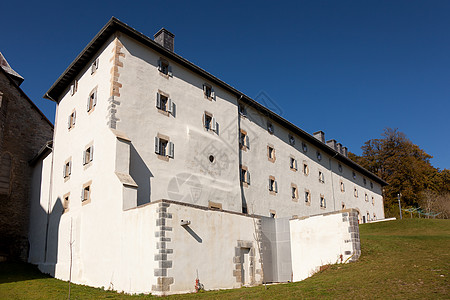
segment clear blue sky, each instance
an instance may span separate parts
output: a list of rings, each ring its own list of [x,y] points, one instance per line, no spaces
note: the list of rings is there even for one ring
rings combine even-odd
[[[175,51],[182,56],[250,96],[255,97],[262,91],[268,94],[281,109],[281,115],[309,133],[323,129],[327,139],[335,139],[357,154],[361,154],[361,147],[366,140],[380,137],[384,127],[397,128],[433,157],[432,164],[441,169],[450,167],[450,1],[379,1],[256,1],[239,1],[220,4],[210,1],[113,1],[103,2],[95,1],[7,1],[2,4],[2,16],[0,23],[2,33],[0,49],[13,68],[25,78],[22,88],[50,120],[54,120],[55,104],[41,98],[45,92],[108,20],[112,15],[150,37],[163,26],[175,33]]]

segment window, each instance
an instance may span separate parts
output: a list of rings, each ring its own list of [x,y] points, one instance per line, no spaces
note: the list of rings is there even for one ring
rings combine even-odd
[[[204,115],[203,119],[204,123],[204,127],[207,131],[211,130],[212,131],[217,132],[217,123],[215,119],[211,113],[205,112]]]
[[[352,175],[353,179],[356,179],[356,174],[353,170]]]
[[[342,209],[343,211],[346,207],[346,206],[344,202],[343,201],[341,205]]]
[[[319,172],[319,182],[324,183],[324,173],[320,171]]]
[[[368,211],[366,215],[367,215],[367,222],[371,221],[370,220],[370,215]]]
[[[77,91],[78,87],[78,82],[77,80],[73,80],[75,81],[71,84],[70,89],[70,93],[72,97]]]
[[[374,196],[371,197],[372,203],[373,207],[375,204]]]
[[[290,157],[290,169],[294,171],[297,171],[297,161],[294,157]]]
[[[95,73],[98,68],[99,62],[99,58],[96,58],[93,62],[91,66],[91,75]]]
[[[365,193],[365,201],[368,202],[369,202],[369,198],[367,193]]]
[[[7,153],[3,153],[3,154],[0,158],[0,179],[1,177],[0,186],[0,194],[4,194],[8,195],[10,194],[11,176],[12,162],[12,158],[11,154]]]
[[[173,76],[172,71],[172,67],[170,66],[168,61],[163,59],[160,59],[158,62],[158,69],[161,74],[166,75],[170,77],[172,77]]]
[[[238,107],[239,113],[244,116],[246,115],[246,110],[244,105],[243,104],[239,104]]]
[[[169,113],[173,115],[174,105],[168,95],[157,92],[156,103],[156,107],[161,111]]]
[[[322,157],[320,152],[318,150],[316,154],[318,160],[321,161]]]
[[[289,144],[293,146],[295,145],[295,139],[293,135],[289,134],[288,138],[289,140]]]
[[[376,220],[376,215],[377,214],[373,213],[373,220]]]
[[[297,201],[298,199],[298,190],[296,185],[292,183],[291,186],[291,196],[293,201]]]
[[[273,134],[274,132],[274,127],[272,123],[271,122],[267,122],[267,129],[270,134]]]
[[[83,153],[83,165],[86,165],[90,163],[93,159],[93,145],[87,147]]]
[[[84,184],[82,189],[81,196],[82,203],[83,205],[89,203],[91,200],[91,181],[85,184]]]
[[[355,187],[354,190],[354,197],[358,198],[358,191]]]
[[[272,176],[270,176],[269,179],[269,191],[272,193],[276,193],[278,192],[277,183],[274,177]]]
[[[373,183],[371,181],[370,184],[371,189],[373,189]]]
[[[63,178],[68,179],[70,177],[71,173],[71,169],[72,163],[70,159],[69,160],[65,162],[63,169]]]
[[[303,171],[304,175],[309,175],[309,168],[307,164],[305,162],[303,165]]]
[[[87,103],[87,111],[90,112],[93,110],[96,104],[97,100],[97,89],[95,88],[90,94]]]
[[[167,157],[174,158],[174,144],[167,139],[169,138],[161,138],[157,136],[156,138],[155,136],[155,153],[163,157]]]
[[[341,164],[338,164],[338,168],[339,172],[342,172],[343,169]]]
[[[270,211],[270,218],[275,218],[276,216],[276,212],[274,211]]]
[[[63,209],[63,213],[64,213],[68,212],[69,208],[69,199],[70,193],[68,193],[63,196],[63,204],[62,202]]]
[[[320,207],[322,208],[326,208],[326,201],[324,196],[322,195],[320,195]]]
[[[245,149],[243,150],[249,149],[249,138],[246,131],[245,131],[241,129],[240,132],[240,138],[239,142],[240,142],[241,149]]]
[[[243,183],[243,186],[248,186],[250,183],[250,174],[246,166],[241,166],[241,174],[240,178],[242,183]]]
[[[211,85],[207,84],[203,84],[203,89],[204,95],[207,99],[212,100],[215,98],[215,94],[214,90]]]
[[[340,188],[341,192],[345,192],[345,186],[343,181],[341,181],[340,184]]]
[[[367,182],[365,177],[364,179],[363,177],[363,182],[365,186]]]
[[[305,151],[305,154],[308,150],[307,144],[303,142],[302,143],[302,149],[304,153]]]
[[[267,149],[268,160],[272,162],[275,162],[276,158],[275,154],[275,150],[273,146],[268,144]]]
[[[75,126],[76,116],[76,112],[75,110],[69,115],[68,120],[68,129],[70,129],[74,127]]]
[[[305,203],[310,204],[311,200],[311,196],[310,192],[311,191],[305,190]]]

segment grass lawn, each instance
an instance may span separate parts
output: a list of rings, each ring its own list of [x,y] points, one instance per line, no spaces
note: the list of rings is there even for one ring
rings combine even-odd
[[[301,282],[263,286],[230,290],[213,291],[196,294],[178,295],[167,297],[172,299],[276,299],[322,298],[343,299],[353,298],[362,299],[380,298],[385,299],[450,299],[450,220],[405,219],[405,220],[360,225],[362,256],[358,262],[342,265],[335,265]],[[33,266],[20,263],[0,263],[0,299],[65,299],[68,294],[68,283],[43,275]],[[89,287],[72,284],[71,299],[131,299],[154,298],[148,295],[140,296],[131,296]]]

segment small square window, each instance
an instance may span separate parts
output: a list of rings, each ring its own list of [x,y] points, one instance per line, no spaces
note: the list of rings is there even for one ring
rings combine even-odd
[[[271,122],[267,122],[267,129],[270,134],[273,134],[274,132],[274,127],[272,123]]]
[[[215,95],[214,89],[213,89],[211,85],[207,84],[204,84],[203,87],[204,96],[208,99],[210,100],[214,99]]]
[[[241,149],[249,149],[249,138],[246,131],[242,130],[240,132],[240,138],[239,142],[240,142]]]
[[[90,94],[87,103],[87,111],[90,112],[93,110],[96,105],[97,99],[97,89],[95,88]]]
[[[72,165],[71,160],[67,160],[65,164],[63,170],[63,176],[66,180],[67,179],[70,177],[71,173],[71,167]]]
[[[304,153],[305,151],[305,154],[308,150],[307,144],[303,142],[302,143],[302,149]]]
[[[84,186],[82,190],[82,202],[89,201],[90,201],[91,188],[90,184],[88,184]]]
[[[305,162],[303,165],[303,172],[305,175],[309,175],[309,168],[307,164]]]
[[[275,162],[276,157],[275,154],[275,150],[272,145],[271,147],[270,145],[268,146],[267,147],[268,151],[267,149],[268,160],[272,162]]]
[[[208,131],[216,131],[217,129],[217,123],[215,119],[212,114],[205,112],[204,115],[204,128]]]
[[[98,68],[99,62],[99,58],[96,58],[93,62],[91,66],[91,75],[95,73]]]
[[[269,191],[272,192],[276,193],[278,192],[277,183],[274,177],[270,177],[269,180]]]
[[[90,163],[93,159],[93,145],[92,145],[85,149],[85,150],[83,154],[83,165],[86,165]]]
[[[353,179],[356,179],[356,174],[353,170],[352,175]]]
[[[298,195],[297,186],[293,185],[291,187],[291,196],[293,200],[297,200],[298,199]]]
[[[68,128],[69,130],[75,126],[76,116],[76,112],[75,110],[69,115],[68,120]]]
[[[173,114],[174,108],[174,104],[173,104],[171,99],[166,95],[158,92],[157,94],[156,101],[156,106],[160,111],[167,112],[171,114]]]
[[[159,62],[158,69],[161,74],[165,75],[172,76],[171,66],[170,66],[168,61],[163,59],[160,59]]]
[[[342,172],[343,169],[341,164],[338,164],[338,168],[339,172]]]
[[[318,150],[316,154],[318,160],[321,161],[322,157],[320,152]]]
[[[322,194],[320,197],[320,207],[322,208],[326,208],[326,201],[324,196]]]
[[[289,144],[293,146],[295,145],[295,139],[293,135],[289,134],[288,138],[289,140]]]
[[[311,197],[311,195],[309,191],[305,191],[305,203],[310,203]]]
[[[165,138],[155,137],[155,153],[163,157],[172,158],[174,157],[174,144],[166,139]]]
[[[291,157],[290,158],[290,169],[296,171],[297,171],[297,160],[295,158]]]
[[[319,172],[319,182],[324,183],[324,173],[320,171]]]
[[[274,212],[270,212],[270,218],[275,218],[276,217],[276,213]]]

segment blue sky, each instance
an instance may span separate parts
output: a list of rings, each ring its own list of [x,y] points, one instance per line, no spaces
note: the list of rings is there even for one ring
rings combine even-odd
[[[112,15],[148,36],[153,36],[162,26],[175,33],[175,52],[252,97],[263,91],[276,103],[282,116],[309,133],[322,129],[327,139],[335,139],[357,154],[361,154],[361,147],[366,140],[379,137],[385,127],[397,128],[433,157],[432,164],[441,169],[450,168],[450,124],[449,120],[450,104],[450,1],[284,1],[228,1],[220,4],[209,1],[112,1],[102,3],[91,1],[27,1],[2,3],[2,16],[0,23],[2,34],[0,50],[15,70],[25,78],[22,88],[50,120],[54,120],[55,104],[41,97]]]

